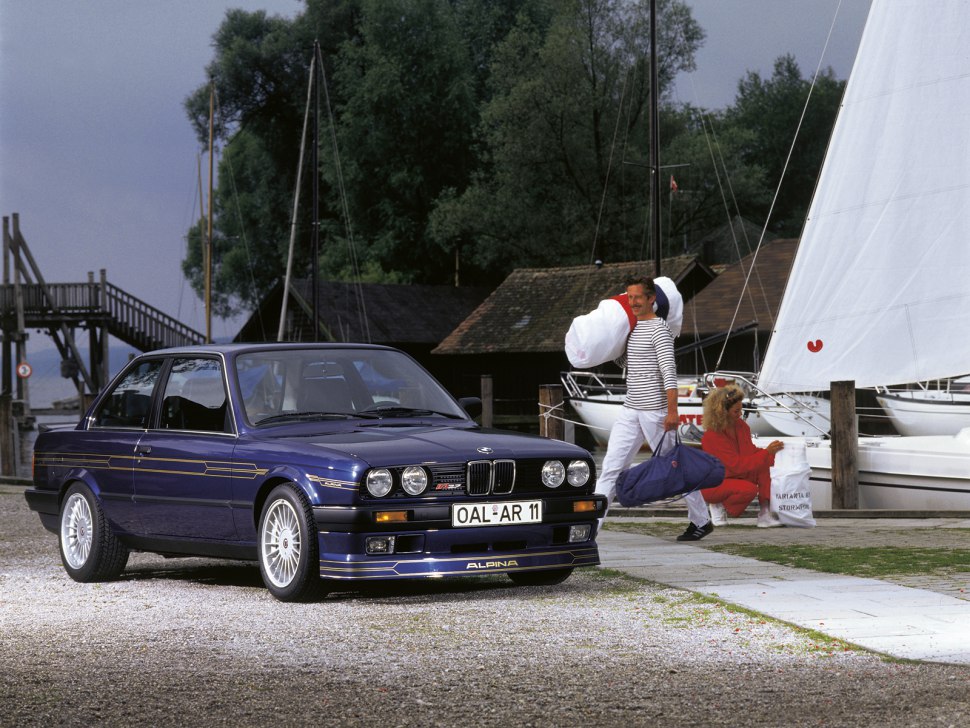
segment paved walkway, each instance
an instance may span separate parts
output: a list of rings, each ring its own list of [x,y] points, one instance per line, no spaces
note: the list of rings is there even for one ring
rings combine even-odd
[[[720,543],[816,543],[828,545],[857,546],[889,545],[935,547],[937,540],[963,549],[970,540],[970,519],[838,519],[819,519],[817,528],[735,529],[730,527],[717,529],[701,542],[690,543],[607,529],[598,538],[603,566],[618,569],[641,578],[711,596],[804,628],[811,629],[892,657],[957,664],[970,664],[970,575],[964,574],[955,580],[925,577],[923,586],[908,586],[886,580],[825,574],[712,551],[707,547]],[[754,526],[754,518],[732,519],[731,524]],[[648,520],[611,517],[607,524]]]

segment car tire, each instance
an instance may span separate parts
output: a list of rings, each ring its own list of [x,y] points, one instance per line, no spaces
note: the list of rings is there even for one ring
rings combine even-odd
[[[311,601],[322,596],[325,591],[319,573],[319,549],[318,534],[309,502],[304,493],[291,482],[275,487],[269,494],[260,517],[258,535],[259,561],[260,571],[265,585],[272,595],[280,601],[289,602]]]
[[[508,573],[509,578],[518,586],[548,586],[560,584],[570,577],[573,571],[573,567],[565,568],[533,571],[511,572]]]
[[[68,489],[62,503],[60,513],[59,541],[62,564],[70,577],[76,581],[84,583],[116,579],[123,571],[128,561],[129,551],[113,532],[97,499],[85,484],[76,483]]]

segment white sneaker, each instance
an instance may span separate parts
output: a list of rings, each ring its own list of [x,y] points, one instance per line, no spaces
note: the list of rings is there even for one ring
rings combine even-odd
[[[726,510],[722,503],[709,503],[709,508],[710,518],[713,525],[717,527],[728,525],[728,518]]]
[[[780,527],[784,525],[780,521],[776,513],[770,511],[763,513],[759,513],[757,520],[757,528],[769,528]]]

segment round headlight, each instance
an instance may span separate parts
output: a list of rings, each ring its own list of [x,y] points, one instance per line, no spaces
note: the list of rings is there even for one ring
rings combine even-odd
[[[563,465],[560,461],[547,461],[543,466],[541,474],[541,479],[544,485],[551,488],[555,488],[559,486],[563,483],[565,476],[565,469]]]
[[[404,469],[402,476],[402,485],[405,491],[411,495],[418,495],[425,491],[428,484],[428,477],[424,468],[417,466],[411,466]]]
[[[590,469],[587,461],[578,460],[570,461],[567,471],[567,479],[570,485],[577,487],[583,486],[588,482],[590,475]]]
[[[382,468],[370,471],[366,477],[366,488],[371,495],[377,497],[382,497],[387,495],[391,490],[393,486],[393,478],[391,472],[387,469]]]

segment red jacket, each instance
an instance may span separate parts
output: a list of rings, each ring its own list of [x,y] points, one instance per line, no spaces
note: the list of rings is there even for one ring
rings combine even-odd
[[[764,449],[756,447],[752,441],[750,427],[742,420],[736,420],[734,427],[724,432],[705,431],[702,440],[702,449],[720,459],[725,464],[725,478],[731,478],[756,481],[755,473],[774,464],[774,456]]]

